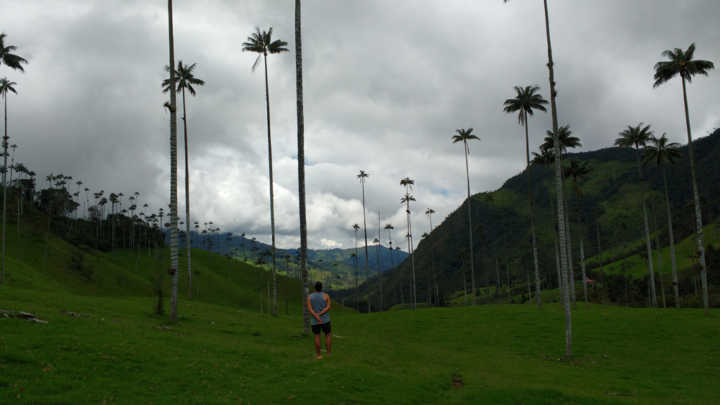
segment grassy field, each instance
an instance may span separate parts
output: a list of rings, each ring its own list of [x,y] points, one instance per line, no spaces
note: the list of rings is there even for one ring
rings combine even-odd
[[[487,305],[478,307],[428,308],[360,314],[337,305],[333,311],[334,351],[331,357],[315,361],[311,339],[301,329],[301,291],[298,281],[280,278],[279,317],[268,316],[267,288],[270,274],[250,265],[202,251],[193,252],[194,300],[187,300],[185,272],[181,270],[179,322],[170,324],[167,315],[154,315],[154,289],[159,279],[167,301],[167,250],[120,250],[108,254],[72,245],[52,235],[46,240],[41,227],[29,227],[22,233],[9,232],[8,282],[0,285],[0,310],[31,312],[47,324],[0,316],[0,403],[35,404],[274,404],[278,403],[325,404],[450,404],[473,403],[506,404],[718,403],[720,388],[716,381],[720,371],[720,313],[716,308],[707,318],[697,309],[667,310],[635,309],[579,304],[574,313],[574,357],[564,359],[564,316],[559,304],[548,304],[540,311],[530,304]]]
[[[563,360],[563,315],[559,306],[549,305],[539,311],[531,305],[495,305],[476,307],[394,311],[369,315],[343,311],[333,312],[334,348],[332,357],[315,361],[310,336],[303,336],[299,315],[282,315],[276,318],[237,306],[181,301],[179,322],[173,325],[151,313],[151,297],[99,297],[0,287],[0,308],[32,312],[48,324],[0,318],[0,402],[26,404],[131,403],[175,404],[196,403],[232,403],[255,404],[284,403],[360,404],[475,403],[511,404],[600,403],[717,403],[720,393],[717,378],[720,373],[720,323],[717,310],[705,318],[699,310],[653,310],[579,305],[574,314],[575,357]]]

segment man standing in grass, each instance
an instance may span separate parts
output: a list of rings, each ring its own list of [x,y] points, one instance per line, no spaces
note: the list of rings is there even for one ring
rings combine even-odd
[[[307,297],[307,307],[312,316],[311,322],[315,345],[317,359],[322,359],[320,333],[322,329],[326,338],[326,349],[327,355],[331,355],[331,327],[329,313],[331,306],[330,298],[327,294],[322,292],[322,282],[315,282],[315,291]]]

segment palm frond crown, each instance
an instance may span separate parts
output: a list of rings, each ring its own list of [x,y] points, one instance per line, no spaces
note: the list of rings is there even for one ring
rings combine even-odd
[[[678,74],[690,83],[694,75],[698,74],[708,76],[708,70],[714,69],[714,64],[710,61],[697,59],[693,59],[696,45],[692,42],[685,52],[679,48],[669,49],[662,52],[662,56],[666,57],[669,60],[660,61],[655,64],[654,69],[655,70],[653,87],[657,87],[670,80]]]
[[[669,143],[665,133],[659,138],[652,136],[648,139],[648,145],[644,148],[643,163],[645,165],[653,163],[658,167],[665,165],[671,165],[681,158],[682,154],[679,150],[680,144],[673,142]]]
[[[533,115],[534,110],[547,111],[545,106],[548,102],[541,95],[536,93],[540,88],[537,86],[528,86],[522,87],[518,86],[514,86],[516,93],[516,97],[505,100],[504,105],[504,111],[508,113],[518,112],[518,121],[521,125],[525,125],[525,115]]]
[[[2,78],[1,80],[0,78],[0,95],[5,95],[10,92],[17,94],[17,92],[15,88],[14,87],[17,83],[10,81],[6,78]]]
[[[276,53],[287,52],[288,50],[286,41],[278,40],[272,41],[272,26],[266,31],[261,31],[260,28],[256,27],[256,31],[247,38],[246,42],[242,43],[242,50],[252,52],[259,53],[258,57],[252,65],[252,69],[254,70],[259,62],[261,55],[273,54]]]
[[[22,64],[28,64],[27,60],[20,56],[13,53],[17,48],[16,46],[12,45],[5,45],[5,40],[6,34],[0,32],[0,65],[4,64],[10,68],[24,72],[24,67],[23,69]]]
[[[572,136],[572,132],[569,127],[569,125],[565,125],[558,128],[558,137],[560,146],[560,150],[564,155],[568,148],[582,147],[582,143],[578,137]],[[542,152],[542,150],[554,151],[554,145],[553,132],[550,130],[548,130],[544,139],[544,143],[540,146]]]
[[[645,145],[654,132],[650,129],[650,125],[645,125],[640,123],[636,126],[629,126],[624,130],[619,133],[620,137],[615,140],[614,144],[619,147],[633,147],[639,150],[640,147]]]

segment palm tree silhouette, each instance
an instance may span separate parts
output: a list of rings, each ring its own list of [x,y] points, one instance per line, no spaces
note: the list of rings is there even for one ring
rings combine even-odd
[[[643,178],[641,167],[640,147],[645,145],[649,138],[653,133],[649,125],[644,125],[641,123],[634,127],[630,125],[624,130],[619,133],[620,137],[615,140],[615,145],[619,147],[629,147],[635,149],[637,167],[638,171],[638,178],[641,182]],[[642,197],[642,206],[646,247],[647,253],[648,266],[650,277],[650,285],[651,303],[653,307],[657,307],[657,299],[655,287],[654,267],[653,262],[652,249],[645,197],[644,191]]]
[[[431,253],[431,274],[433,285],[428,287],[433,289],[431,296],[436,296],[435,292],[437,284],[435,271],[434,266],[434,247],[432,244],[430,249]],[[431,208],[427,208],[424,214],[428,217],[429,225],[429,229],[423,238],[425,238],[431,234],[433,230],[432,215],[436,212]]]
[[[666,166],[674,164],[676,160],[680,159],[682,155],[679,151],[679,144],[673,142],[669,143],[665,133],[659,139],[651,135],[648,140],[650,144],[646,145],[643,158],[643,162],[645,165],[653,163],[662,171],[668,222],[668,231],[670,246],[672,274],[676,308],[680,308],[679,295],[679,289],[673,226],[666,171]]]
[[[0,80],[0,95],[2,96],[4,107],[4,135],[2,139],[3,155],[2,181],[3,189],[3,201],[2,224],[2,267],[0,273],[0,282],[5,282],[6,262],[6,217],[7,195],[7,173],[8,141],[9,139],[7,125],[7,94],[10,92],[17,94],[15,87],[16,83],[8,80],[6,77]],[[3,52],[2,41],[4,34],[0,34],[0,52]],[[3,54],[1,60],[7,59],[7,54]],[[11,46],[9,48],[15,48]]]
[[[572,136],[572,131],[567,124],[559,128],[559,132],[557,138],[559,142],[559,148],[562,155],[566,153],[568,148],[582,147],[582,143],[578,137]],[[552,131],[548,129],[543,143],[540,147],[541,151],[549,151],[553,156],[555,155],[554,148],[555,137]]]
[[[578,199],[577,214],[578,220],[581,225],[584,225],[584,218],[581,217],[581,207],[579,206],[581,203],[582,192],[579,186],[579,181],[589,174],[591,170],[587,162],[580,162],[574,159],[569,161],[569,166],[564,168],[564,178],[571,179],[576,196]],[[580,240],[581,267],[584,295],[584,299],[587,305],[588,300],[585,265],[584,250],[584,241],[581,235]],[[574,273],[572,278],[574,281]],[[568,221],[569,226],[570,221]]]
[[[300,233],[300,251],[299,257],[304,295],[306,296],[309,292],[306,261],[307,259],[307,232],[306,213],[304,155],[304,121],[303,98],[302,59],[301,16],[301,0],[295,0],[295,27],[296,95],[297,123],[298,159],[298,186]],[[302,305],[303,309],[303,324],[305,334],[309,333],[310,325],[310,316],[306,305]],[[302,301],[305,302],[305,296]]]
[[[550,30],[549,13],[547,0],[543,0],[546,39],[548,59],[547,63],[548,71],[548,77],[550,89],[550,99],[552,123],[552,133],[555,140],[554,155],[561,157],[555,160],[555,182],[557,205],[558,232],[560,240],[560,261],[562,269],[568,269],[569,262],[566,241],[566,227],[562,173],[561,154],[557,137],[559,133],[559,129],[556,98],[557,98],[556,84],[554,76],[554,66]],[[566,326],[565,330],[566,346],[566,356],[572,356],[572,317],[569,293],[566,288],[563,297],[563,303],[565,311]],[[566,278],[567,271],[562,272]],[[502,0],[506,3],[510,0]]]
[[[171,305],[171,311],[170,316],[172,321],[177,321],[177,303],[178,275],[177,271],[178,265],[178,226],[177,203],[177,113],[176,92],[170,91],[170,100],[168,106],[170,113],[170,155],[171,167],[170,202],[169,206],[170,210],[170,272],[172,276]],[[175,66],[174,51],[173,19],[172,14],[172,0],[168,0],[169,57],[169,62],[167,66]],[[171,89],[175,86],[175,69],[169,69]]]
[[[392,244],[392,238],[391,233],[394,228],[391,224],[386,224],[384,228],[384,229],[388,231],[388,236],[390,255],[391,264],[391,268],[394,267],[393,251]]]
[[[193,96],[197,95],[194,86],[201,86],[205,84],[204,80],[199,79],[194,76],[193,71],[197,65],[194,63],[188,66],[179,61],[175,72],[176,80],[175,88],[178,93],[182,92],[183,114],[182,118],[183,122],[184,138],[185,166],[185,198],[186,218],[185,222],[186,228],[186,234],[190,236],[190,204],[189,175],[188,142],[188,130],[186,104],[186,89]],[[192,300],[192,279],[191,256],[191,247],[189,237],[186,241],[188,273],[188,298]],[[163,92],[168,92],[172,88],[170,79],[166,79],[163,83]],[[170,70],[170,66],[166,66],[166,72]]]
[[[407,232],[406,237],[408,241],[408,253],[411,260],[412,282],[412,288],[413,310],[416,310],[417,297],[416,294],[416,282],[414,261],[414,257],[413,253],[414,249],[412,238],[412,231],[410,213],[411,215],[410,206],[410,202],[415,201],[415,198],[410,194],[414,187],[414,181],[408,177],[400,180],[400,186],[405,187],[405,193],[401,200],[401,204],[406,204]]]
[[[379,238],[374,238],[372,242],[375,244],[376,250],[376,255],[377,267],[379,286],[379,300],[378,311],[383,311],[382,286],[382,270],[380,254],[380,248],[382,247],[381,242]]]
[[[565,224],[565,232],[564,237],[567,260],[564,270],[568,276],[569,284],[562,284],[568,287],[569,301],[574,305],[576,300],[575,289],[575,278],[574,274],[571,227],[571,223],[569,219],[569,213],[567,207],[567,203],[563,190],[563,212],[565,216],[563,220]],[[561,157],[560,162],[569,148],[573,148],[582,146],[580,139],[574,136],[568,125],[559,127],[557,139],[559,144],[559,153]],[[548,129],[544,142],[540,147],[542,157],[540,160],[552,163],[555,162],[555,138],[553,132]],[[562,170],[559,177],[564,181]]]
[[[272,258],[273,300],[272,314],[276,316],[278,311],[277,294],[276,256],[275,233],[274,202],[273,174],[272,163],[272,150],[270,109],[267,58],[268,53],[275,54],[288,51],[287,47],[287,42],[280,40],[272,41],[272,26],[266,31],[261,31],[258,27],[255,32],[248,37],[247,41],[242,44],[243,51],[249,51],[259,54],[252,66],[253,72],[262,57],[264,64],[266,101],[266,110],[268,141],[269,181],[272,247],[271,254]]]
[[[706,60],[694,59],[695,45],[693,42],[684,53],[679,47],[672,50],[666,50],[661,54],[670,60],[658,61],[655,66],[654,82],[653,87],[657,87],[670,80],[677,75],[681,76],[688,144],[695,212],[698,249],[698,256],[701,268],[701,280],[703,291],[703,302],[705,314],[709,315],[709,304],[706,261],[705,254],[702,218],[699,195],[696,179],[693,147],[687,98],[686,82],[690,83],[695,74],[708,76],[708,70],[714,69],[714,64]]]
[[[360,180],[362,191],[363,221],[363,225],[365,248],[365,263],[366,279],[369,279],[369,265],[368,242],[367,235],[366,216],[365,193],[365,183],[368,176],[369,178],[369,174],[363,170],[360,170],[358,176],[356,177]],[[370,306],[368,306],[370,313],[371,311]]]
[[[505,106],[504,111],[508,113],[518,112],[518,123],[525,128],[526,152],[526,170],[528,178],[528,194],[530,210],[532,249],[533,253],[535,275],[536,295],[536,302],[539,308],[542,304],[540,291],[541,287],[539,272],[539,267],[536,236],[535,229],[535,223],[532,175],[530,169],[529,136],[528,133],[528,115],[533,115],[534,110],[546,111],[545,105],[548,103],[541,95],[535,92],[539,90],[539,86],[527,86],[523,87],[515,86],[516,98],[507,99],[504,103]]]
[[[5,65],[15,70],[24,71],[22,64],[28,64],[27,60],[20,56],[13,53],[17,48],[15,45],[5,45],[5,40],[6,34],[0,32],[0,65],[4,64]]]
[[[463,142],[465,155],[466,167],[467,191],[468,210],[469,248],[470,259],[471,277],[472,305],[475,305],[476,300],[475,299],[476,293],[475,289],[474,268],[474,253],[472,235],[473,232],[472,225],[471,194],[470,190],[469,169],[468,157],[469,151],[468,141],[473,140],[479,140],[479,138],[472,134],[473,128],[468,128],[466,129],[457,129],[456,134],[451,137],[453,143]]]
[[[358,270],[358,251],[357,242],[358,232],[360,228],[359,224],[354,224],[352,227],[354,231],[354,248],[355,252],[350,256],[354,258],[354,266],[355,270],[354,274],[355,278],[355,296],[356,310],[359,310],[359,293]]]

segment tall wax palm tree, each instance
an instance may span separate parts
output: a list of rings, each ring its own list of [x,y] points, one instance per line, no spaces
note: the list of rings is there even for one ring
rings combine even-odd
[[[556,84],[554,76],[554,66],[550,30],[549,13],[547,0],[543,0],[546,39],[548,59],[546,65],[548,69],[548,76],[550,92],[550,99],[552,123],[552,132],[555,140],[554,145],[554,154],[561,158],[555,160],[555,182],[557,205],[557,214],[558,232],[560,240],[560,250],[561,266],[564,270],[568,268],[568,260],[565,231],[566,226],[565,219],[565,212],[563,190],[561,155],[559,143],[556,138],[559,133],[559,129],[556,98],[557,98]],[[572,356],[572,317],[569,294],[566,290],[563,294],[563,300],[565,311],[566,326],[565,330],[566,344],[566,356]],[[567,277],[567,272],[563,272],[563,277]],[[510,0],[502,0],[506,3]]]
[[[300,239],[301,243],[299,255],[302,278],[302,283],[304,287],[304,294],[306,297],[309,291],[306,262],[307,260],[307,236],[306,213],[305,197],[304,146],[304,121],[303,98],[302,57],[301,22],[301,0],[295,0],[295,29],[296,85],[297,127],[298,155],[298,184],[300,235]],[[305,333],[309,333],[310,325],[310,316],[303,297],[303,321]]]
[[[380,256],[380,249],[382,248],[381,237],[382,228],[381,225],[380,211],[378,209],[378,232],[377,241],[378,247],[377,245],[378,263],[378,274],[380,302],[379,310],[382,311],[384,310],[383,287],[383,275],[382,262]]]
[[[278,308],[277,297],[276,253],[275,238],[274,198],[272,156],[271,127],[268,77],[267,58],[268,53],[275,54],[288,51],[287,42],[280,40],[272,40],[272,26],[266,31],[261,31],[258,27],[255,32],[248,37],[247,41],[242,44],[243,50],[258,53],[258,56],[252,67],[253,71],[256,68],[261,58],[263,59],[265,76],[266,110],[268,142],[269,181],[272,247],[272,267],[273,289],[273,305],[272,314],[277,315]]]
[[[363,223],[365,254],[365,265],[366,279],[369,279],[369,265],[368,244],[367,233],[366,216],[365,193],[365,183],[368,176],[369,178],[369,174],[363,170],[360,170],[357,176],[361,184],[362,192],[363,219]]]
[[[27,60],[20,56],[13,53],[17,48],[15,45],[5,45],[5,41],[6,33],[0,33],[0,65],[5,65],[15,70],[24,71],[22,64],[28,64]]]
[[[433,296],[437,297],[437,283],[435,271],[434,266],[434,246],[431,245],[430,252],[431,250],[431,270],[433,281]],[[429,223],[429,227],[428,236],[432,233],[433,229],[432,216],[435,212],[432,208],[427,208],[425,213],[428,218]]]
[[[570,282],[566,285],[569,289],[569,298],[574,306],[576,300],[575,287],[575,279],[572,243],[571,224],[569,217],[569,211],[567,208],[567,199],[565,199],[565,206],[563,209],[565,216],[564,220],[565,224],[565,236],[567,256],[567,265],[566,270]],[[574,136],[568,125],[564,125],[559,128],[558,140],[561,158],[565,155],[568,149],[582,146],[580,139]],[[555,161],[555,153],[554,151],[555,139],[552,131],[548,130],[544,142],[541,146],[541,150],[546,151],[550,154],[549,158],[551,162]],[[564,180],[562,170],[561,172],[561,180]]]
[[[358,246],[357,248],[358,231],[360,230],[360,226],[358,224],[354,224],[352,227],[354,231],[354,248],[355,252],[353,253],[354,259],[354,264],[355,270],[354,274],[355,278],[355,296],[356,310],[359,310],[359,286],[358,275],[359,277],[358,270]]]
[[[382,271],[380,254],[380,250],[382,246],[379,238],[374,238],[372,242],[375,244],[376,250],[376,262],[378,270],[379,292],[379,302],[378,311],[383,311],[382,286]]]
[[[643,161],[644,164],[654,163],[662,171],[668,223],[668,232],[670,245],[671,261],[674,294],[676,307],[679,308],[680,304],[679,297],[679,288],[673,226],[666,171],[666,166],[673,164],[682,157],[679,148],[679,144],[673,142],[669,143],[665,133],[659,138],[651,136],[648,140],[650,144],[646,146]]]
[[[620,137],[615,140],[615,145],[619,147],[627,147],[634,148],[636,153],[636,158],[638,173],[638,178],[641,182],[643,178],[641,167],[641,162],[640,147],[645,145],[653,133],[649,125],[644,125],[641,123],[634,127],[630,125],[624,130],[619,133]],[[642,208],[644,223],[644,227],[648,266],[650,277],[650,282],[651,306],[657,307],[657,299],[655,287],[655,282],[652,249],[647,211],[644,192],[641,197]]]
[[[572,180],[574,190],[577,198],[578,198],[577,215],[579,224],[584,225],[584,219],[581,215],[582,210],[580,206],[581,202],[582,192],[579,186],[579,181],[592,171],[586,161],[581,163],[576,160],[571,160],[569,166],[564,168],[564,178]],[[588,295],[587,291],[585,259],[584,254],[584,242],[581,231],[580,242],[580,255],[584,297],[585,302],[588,303]]]
[[[16,94],[18,93],[14,87],[17,83],[9,81],[6,77],[5,78],[0,79],[0,95],[2,96],[4,107],[4,134],[2,139],[3,155],[4,162],[2,172],[3,196],[2,229],[2,270],[0,273],[0,282],[5,282],[6,262],[6,216],[7,194],[7,175],[8,139],[9,141],[7,122],[7,94],[10,92]],[[2,43],[0,42],[0,52],[2,51]],[[0,40],[1,41],[4,34],[0,34]]]
[[[476,293],[475,289],[473,241],[472,236],[473,231],[472,224],[471,194],[470,190],[469,169],[468,157],[469,151],[468,141],[475,140],[479,140],[479,138],[472,134],[473,128],[469,128],[465,129],[457,129],[456,134],[452,136],[452,142],[455,143],[462,142],[464,146],[464,152],[466,164],[467,195],[468,207],[468,225],[470,265],[471,271],[471,281],[472,301],[472,305],[475,305],[476,299],[475,300]]]
[[[516,98],[507,99],[504,103],[505,106],[504,111],[508,113],[518,113],[518,123],[525,128],[526,160],[526,170],[528,177],[528,194],[530,210],[531,236],[535,275],[536,302],[539,308],[542,304],[540,291],[541,285],[540,280],[538,255],[535,228],[534,202],[532,189],[533,185],[530,167],[529,136],[528,133],[528,115],[533,115],[534,110],[546,111],[545,105],[548,103],[541,95],[536,93],[540,88],[537,86],[527,86],[523,87],[515,86]]]
[[[171,307],[171,320],[176,322],[177,318],[178,260],[178,226],[177,203],[177,137],[176,92],[170,91],[170,101],[166,105],[170,111],[170,160],[171,164],[170,205],[170,272],[172,276]],[[172,0],[168,0],[168,18],[169,40],[169,61],[168,66],[175,66],[174,53],[173,19],[172,12]],[[170,68],[170,83],[175,83],[175,70]]]
[[[695,46],[693,42],[685,52],[678,48],[671,50],[666,50],[661,54],[669,60],[657,62],[654,68],[655,72],[653,87],[657,87],[677,76],[681,77],[682,85],[685,117],[687,132],[688,146],[694,202],[698,250],[698,257],[701,268],[701,280],[703,291],[703,302],[705,314],[709,314],[709,303],[707,279],[707,268],[705,254],[702,218],[699,195],[696,179],[694,156],[687,98],[686,82],[690,83],[695,74],[708,76],[708,70],[714,69],[714,64],[706,60],[694,59]]]
[[[413,310],[416,310],[417,297],[416,296],[416,284],[414,260],[413,250],[414,250],[412,238],[412,231],[410,213],[411,215],[410,206],[410,202],[415,201],[415,199],[411,194],[414,187],[414,180],[407,177],[400,180],[400,185],[405,188],[405,193],[401,200],[401,204],[406,204],[407,232],[406,237],[408,241],[408,251],[411,261],[412,283],[412,288]]]
[[[192,277],[190,233],[190,201],[189,178],[188,139],[188,130],[186,104],[186,89],[193,96],[197,95],[194,86],[201,86],[205,84],[203,80],[196,78],[193,73],[197,64],[183,65],[182,61],[178,61],[176,73],[176,83],[175,87],[177,92],[182,94],[183,112],[182,121],[183,119],[185,163],[185,198],[186,218],[185,222],[187,239],[186,241],[188,273],[188,298],[192,299]],[[163,83],[163,92],[167,92],[172,89],[170,79],[166,79]],[[166,69],[169,73],[170,68],[166,65]]]
[[[391,268],[394,267],[393,251],[392,244],[392,238],[391,233],[394,228],[391,224],[386,224],[384,228],[384,229],[388,231],[388,240],[390,253],[391,267]]]

